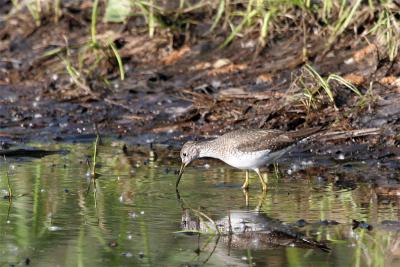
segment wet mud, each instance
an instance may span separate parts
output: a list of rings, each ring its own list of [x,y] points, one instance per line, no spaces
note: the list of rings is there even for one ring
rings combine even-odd
[[[130,20],[120,29],[117,25],[99,23],[97,32],[115,32],[110,37],[117,43],[126,71],[124,82],[119,80],[117,64],[112,60],[104,61],[98,66],[98,70],[85,78],[85,86],[77,86],[65,70],[65,66],[59,57],[45,54],[54,49],[68,50],[72,57],[79,53],[78,47],[86,42],[90,7],[72,2],[63,5],[63,15],[57,25],[44,18],[39,28],[27,22],[24,11],[2,22],[0,49],[2,56],[0,63],[0,113],[1,137],[19,140],[63,141],[94,134],[93,124],[97,124],[101,133],[118,137],[125,137],[134,143],[181,143],[182,138],[217,135],[237,128],[261,128],[290,130],[324,125],[334,132],[368,128],[381,128],[380,141],[383,145],[399,145],[400,91],[399,83],[400,66],[397,60],[388,61],[385,51],[375,40],[356,39],[350,34],[344,34],[330,47],[324,46],[324,37],[310,34],[307,39],[306,58],[304,54],[304,42],[302,33],[285,32],[279,40],[272,41],[260,52],[251,40],[237,39],[227,47],[217,48],[222,38],[212,38],[194,30],[191,38],[176,39],[167,34],[160,34],[152,39],[140,31],[137,19]],[[355,85],[361,93],[362,98],[339,83],[332,83],[334,104],[321,92],[310,102],[306,101],[303,94],[303,86],[311,88],[316,86],[303,67],[307,62],[322,76],[326,77],[333,73],[340,75]],[[99,77],[107,77],[107,85],[101,81]],[[67,44],[64,37],[65,31],[69,33]],[[90,63],[93,59],[89,56],[83,60]]]
[[[262,47],[257,46],[257,36],[236,39],[222,48],[227,33],[205,34],[207,23],[194,25],[185,34],[168,30],[159,30],[153,38],[149,37],[144,18],[132,17],[122,24],[105,23],[99,20],[97,26],[97,47],[90,43],[91,2],[83,1],[62,1],[62,15],[55,24],[51,16],[43,16],[38,27],[25,9],[0,21],[0,158],[1,170],[8,179],[2,179],[0,215],[5,241],[0,243],[1,263],[32,264],[35,260],[46,266],[56,266],[54,254],[66,252],[65,239],[77,245],[81,251],[65,255],[69,262],[102,266],[135,265],[152,266],[162,263],[176,265],[210,263],[219,267],[222,262],[237,266],[250,266],[253,259],[261,265],[273,262],[278,264],[289,260],[309,266],[335,261],[341,266],[367,263],[396,266],[400,249],[400,174],[400,56],[390,60],[385,47],[375,38],[358,34],[370,24],[368,10],[360,13],[351,30],[345,31],[332,44],[326,45],[326,35],[305,21],[302,29],[285,26]],[[252,178],[248,195],[241,193],[242,173],[214,160],[200,160],[188,166],[176,196],[174,184],[178,172],[179,150],[185,141],[210,139],[234,129],[254,128],[294,130],[322,126],[323,131],[306,142],[300,144],[272,166],[265,166],[269,188],[266,199],[259,198],[258,185]],[[112,41],[121,56],[125,77],[122,81],[118,65],[111,48],[105,45],[108,40]],[[327,93],[311,69],[326,80],[340,76],[346,82],[329,81],[332,97]],[[0,14],[7,13],[12,9],[12,1],[0,0]],[[71,66],[79,70],[77,77],[71,75]],[[17,238],[30,245],[25,251]],[[99,142],[92,146],[98,135],[105,141]],[[356,90],[351,91],[345,82],[352,84]]]

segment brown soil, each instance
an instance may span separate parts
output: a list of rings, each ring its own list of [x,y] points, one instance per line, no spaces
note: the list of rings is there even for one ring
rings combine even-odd
[[[198,25],[185,34],[164,30],[156,32],[156,37],[149,38],[143,19],[133,17],[125,24],[107,24],[99,22],[97,29],[99,43],[104,44],[106,39],[114,40],[123,60],[126,71],[126,80],[119,80],[118,64],[108,48],[85,54],[82,62],[87,69],[95,64],[95,54],[110,55],[100,62],[93,71],[87,72],[81,85],[72,82],[59,56],[43,56],[53,48],[69,51],[62,56],[77,61],[79,48],[89,41],[91,6],[79,1],[64,6],[60,20],[55,24],[53,16],[43,17],[40,28],[36,26],[28,12],[21,12],[0,23],[0,88],[0,137],[15,139],[66,140],[70,137],[89,136],[94,133],[93,126],[96,122],[101,133],[131,138],[134,143],[161,142],[173,143],[189,136],[203,136],[219,134],[233,129],[253,127],[292,130],[300,128],[324,125],[331,131],[345,131],[368,128],[383,128],[379,136],[362,140],[374,143],[394,145],[399,144],[400,92],[400,66],[398,58],[392,62],[387,59],[386,52],[375,41],[354,35],[353,31],[345,32],[332,46],[326,47],[326,33],[312,34],[312,26],[306,27],[306,32],[297,28],[288,29],[280,35],[272,38],[262,50],[257,45],[257,35],[248,34],[245,39],[238,38],[226,48],[218,48],[226,36],[222,33],[204,37],[205,25]],[[306,63],[311,64],[324,78],[335,72],[353,83],[366,96],[362,99],[340,84],[331,84],[336,98],[334,106],[321,89],[309,106],[305,103],[304,87],[316,87],[303,68]],[[338,143],[352,139],[346,136]],[[7,7],[5,3],[2,11],[6,13]],[[109,82],[108,86],[103,82],[105,77]]]

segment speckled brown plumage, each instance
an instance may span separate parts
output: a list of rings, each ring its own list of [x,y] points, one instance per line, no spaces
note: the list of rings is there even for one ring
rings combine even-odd
[[[241,130],[228,133],[219,138],[228,138],[233,141],[236,140],[237,150],[245,152],[251,152],[263,150],[270,150],[270,152],[274,152],[285,148],[292,145],[298,141],[318,131],[321,128],[312,128],[292,132],[288,132],[277,130]]]
[[[183,145],[180,155],[182,160],[182,167],[176,184],[178,184],[184,168],[192,161],[199,158],[209,157],[219,159],[236,168],[247,170],[254,170],[258,175],[264,191],[266,189],[266,185],[261,176],[259,168],[275,161],[285,154],[301,140],[321,130],[321,128],[310,128],[296,131],[288,132],[277,130],[266,130],[256,129],[238,130],[227,133],[213,140],[198,142],[189,141]],[[247,188],[248,184],[248,174],[247,176],[243,188]]]

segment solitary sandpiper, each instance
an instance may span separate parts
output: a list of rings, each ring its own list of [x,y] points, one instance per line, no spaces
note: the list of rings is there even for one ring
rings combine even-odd
[[[288,132],[277,130],[268,130],[256,129],[238,130],[227,133],[212,140],[197,142],[189,141],[184,144],[181,150],[180,155],[182,163],[176,183],[177,188],[181,178],[185,167],[194,160],[198,158],[208,157],[219,159],[236,168],[246,170],[246,177],[242,188],[247,189],[249,185],[249,179],[248,170],[253,170],[257,173],[261,183],[263,191],[267,191],[267,186],[260,172],[260,168],[274,162],[294,147],[298,143],[322,129],[319,127]]]

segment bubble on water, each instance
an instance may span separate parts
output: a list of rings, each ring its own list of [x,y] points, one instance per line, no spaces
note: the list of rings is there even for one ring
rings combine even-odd
[[[134,255],[130,252],[124,252],[123,251],[122,256],[129,258],[133,256]]]
[[[36,119],[44,117],[41,115],[43,114],[37,113],[35,114],[34,115],[35,120]]]
[[[300,166],[297,164],[292,164],[288,170],[287,171],[288,174],[290,175],[294,173],[295,172],[300,169]]]
[[[247,261],[249,259],[245,256],[243,256],[240,258],[244,261]]]
[[[343,153],[339,153],[341,154],[338,154],[337,159],[342,160],[346,159],[345,158],[345,155]]]
[[[309,161],[303,161],[302,160],[301,165],[306,166],[310,166],[314,165],[314,162],[311,160],[307,160]]]
[[[7,195],[8,194],[8,190],[4,189],[2,189],[1,192],[1,194]]]
[[[210,167],[210,165],[208,164],[204,164],[204,168],[207,169],[211,168]]]
[[[146,212],[143,211],[141,211],[140,214],[142,215]]]
[[[57,226],[49,226],[48,229],[50,231],[58,231],[62,229],[61,227]]]
[[[128,240],[132,240],[133,237],[130,233],[127,237]]]

